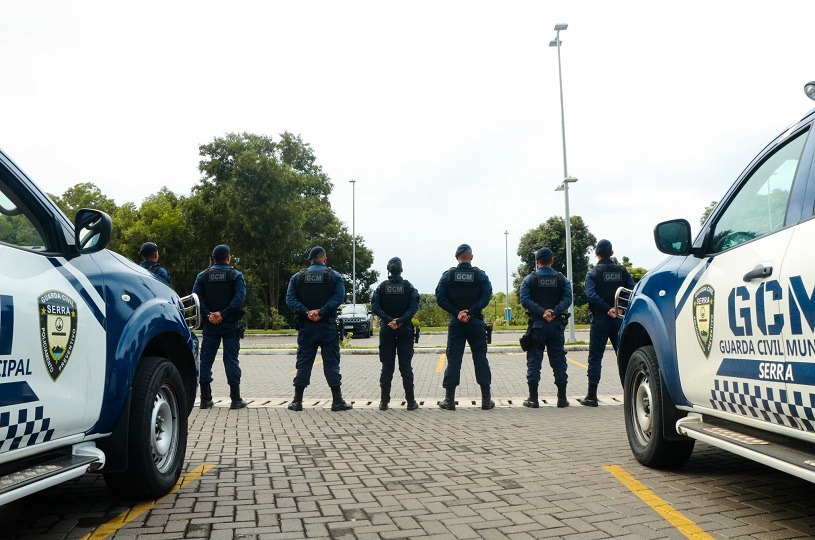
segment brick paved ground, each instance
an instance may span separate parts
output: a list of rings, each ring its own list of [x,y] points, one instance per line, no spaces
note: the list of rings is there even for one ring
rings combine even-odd
[[[682,534],[604,470],[602,465],[619,465],[715,538],[806,538],[815,535],[815,507],[811,484],[700,444],[687,466],[676,473],[643,468],[633,460],[625,438],[622,407],[610,404],[593,410],[585,407],[527,409],[507,404],[487,412],[468,406],[451,413],[430,405],[412,413],[401,409],[383,412],[367,407],[335,414],[319,405],[296,414],[277,404],[289,398],[293,356],[246,357],[243,362],[245,396],[254,398],[252,408],[233,412],[224,406],[192,413],[186,469],[209,463],[217,467],[127,524],[113,538],[173,539],[178,538],[252,539],[293,538],[375,539],[386,538],[683,538]],[[0,508],[0,538],[79,538],[131,507],[109,493],[100,478],[90,475]],[[343,359],[346,395],[362,404],[377,397],[378,362],[374,356],[349,356]],[[521,355],[491,355],[497,396],[522,397],[525,390]],[[438,355],[422,355],[416,359],[418,395],[429,402],[441,397]],[[471,361],[466,358],[461,398],[477,397]],[[585,370],[572,362],[569,367],[574,397],[585,391]],[[608,355],[603,389],[612,396],[621,392]],[[330,395],[320,372],[307,395],[318,401]],[[572,361],[585,364],[585,353],[572,353]],[[219,380],[215,393],[225,397],[225,385]]]

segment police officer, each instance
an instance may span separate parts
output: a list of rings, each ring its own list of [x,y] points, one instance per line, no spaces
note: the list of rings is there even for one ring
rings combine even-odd
[[[142,259],[140,266],[146,269],[155,275],[157,279],[158,279],[170,287],[170,273],[158,263],[159,254],[157,245],[152,242],[145,242],[141,247],[139,252]]]
[[[310,250],[308,257],[310,266],[293,275],[289,282],[285,301],[297,318],[298,336],[298,345],[296,365],[297,372],[293,382],[295,389],[295,395],[288,408],[294,411],[301,411],[304,390],[310,383],[310,378],[318,347],[321,348],[324,372],[328,384],[332,392],[332,411],[350,410],[353,406],[342,399],[341,388],[340,357],[339,337],[336,324],[336,311],[344,298],[345,290],[341,275],[326,265],[327,258],[325,250],[319,245]]]
[[[401,277],[403,270],[401,258],[395,257],[387,262],[388,279],[382,282],[374,292],[372,299],[372,311],[381,319],[381,327],[379,335],[379,352],[382,369],[380,379],[381,393],[380,410],[387,410],[390,399],[391,384],[394,372],[397,353],[399,361],[399,369],[402,377],[407,409],[412,411],[419,408],[414,392],[414,380],[411,362],[414,350],[414,332],[411,320],[418,310],[419,294],[412,284]]]
[[[200,409],[212,408],[213,404],[211,389],[212,368],[217,351],[223,340],[223,360],[225,372],[230,389],[231,409],[241,409],[248,405],[240,396],[241,371],[238,358],[243,328],[239,322],[244,313],[242,308],[246,297],[246,285],[242,273],[230,265],[231,253],[229,245],[221,244],[214,248],[211,255],[213,263],[208,269],[198,274],[193,286],[193,291],[199,298],[204,324],[202,335],[200,379],[201,396]]]
[[[438,305],[452,316],[448,325],[447,364],[443,381],[446,397],[439,405],[442,409],[455,410],[455,391],[460,382],[460,372],[464,352],[465,342],[469,343],[474,362],[477,383],[481,386],[482,399],[481,408],[485,410],[494,408],[490,390],[491,373],[487,356],[487,343],[482,310],[488,304],[492,294],[492,286],[485,272],[471,264],[473,257],[471,246],[462,243],[456,250],[455,255],[458,265],[443,273],[435,291]]]
[[[601,376],[602,360],[607,341],[610,340],[615,352],[617,351],[618,335],[622,320],[614,307],[614,300],[617,289],[622,286],[633,290],[634,281],[624,266],[610,260],[613,253],[612,245],[609,240],[603,239],[596,244],[595,252],[598,259],[597,265],[588,272],[586,277],[585,288],[592,316],[588,362],[588,392],[586,397],[578,400],[583,406],[598,407],[597,390]]]
[[[529,390],[529,398],[522,403],[525,407],[539,408],[538,389],[540,379],[544,348],[547,352],[557,388],[557,407],[568,407],[569,403],[566,397],[567,380],[566,357],[564,346],[564,334],[565,322],[572,299],[572,287],[568,279],[551,267],[554,261],[552,250],[544,246],[536,252],[536,271],[525,277],[520,288],[521,305],[526,309],[529,317],[531,346],[527,353],[527,379]]]

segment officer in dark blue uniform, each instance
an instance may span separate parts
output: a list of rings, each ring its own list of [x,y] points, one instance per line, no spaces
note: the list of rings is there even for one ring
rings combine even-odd
[[[298,345],[296,366],[297,372],[293,382],[295,389],[295,395],[288,409],[301,412],[304,390],[310,383],[310,378],[318,347],[321,348],[325,378],[332,392],[332,411],[350,410],[353,406],[342,399],[341,388],[340,357],[339,337],[336,324],[336,311],[344,298],[345,290],[341,275],[326,265],[326,252],[322,247],[318,246],[311,249],[308,258],[310,266],[293,275],[289,282],[285,301],[297,318],[298,336]]]
[[[158,263],[159,254],[157,245],[152,242],[145,242],[141,247],[139,252],[142,259],[139,265],[152,273],[161,281],[170,287],[170,273]]]
[[[529,390],[529,398],[522,403],[525,407],[539,408],[538,389],[540,379],[544,348],[546,348],[550,365],[553,371],[558,396],[557,407],[568,407],[569,403],[566,394],[567,381],[566,356],[564,345],[564,334],[565,322],[572,299],[572,287],[568,279],[558,272],[552,269],[553,253],[549,248],[543,247],[536,252],[536,271],[525,277],[520,288],[520,300],[529,317],[531,346],[527,353],[527,379]]]
[[[413,370],[411,365],[414,349],[414,331],[411,319],[418,312],[419,293],[412,284],[401,277],[403,269],[401,258],[395,257],[387,262],[388,279],[382,282],[374,292],[372,299],[372,311],[382,320],[379,336],[379,354],[382,367],[380,379],[381,393],[380,410],[387,410],[397,354],[399,361],[399,369],[402,377],[407,409],[414,410],[420,408],[415,399]]]
[[[615,294],[619,287],[633,288],[635,283],[625,267],[610,260],[613,253],[612,245],[609,240],[603,239],[596,244],[595,252],[598,258],[598,264],[587,273],[585,285],[586,294],[592,313],[588,362],[588,379],[589,387],[586,397],[578,400],[583,406],[598,407],[597,390],[601,376],[602,360],[607,341],[610,340],[615,352],[617,351],[618,337],[622,319],[614,307]]]
[[[484,271],[471,265],[473,255],[471,247],[465,243],[456,248],[455,257],[459,264],[443,273],[435,291],[438,305],[452,316],[448,325],[447,364],[443,380],[446,396],[439,406],[447,410],[455,410],[455,389],[460,383],[460,373],[464,351],[465,342],[469,344],[475,367],[476,379],[481,388],[482,398],[482,409],[486,410],[494,407],[490,391],[491,373],[487,356],[487,343],[482,311],[492,297],[492,287],[488,277]]]
[[[241,409],[248,405],[241,397],[240,392],[241,371],[238,358],[243,329],[240,320],[244,313],[242,308],[246,297],[246,285],[242,273],[230,265],[231,255],[229,246],[222,244],[215,247],[212,252],[213,265],[197,275],[192,290],[199,298],[204,325],[202,335],[200,378],[201,397],[200,409],[212,408],[213,404],[211,389],[212,375],[212,368],[218,348],[223,340],[223,360],[225,372],[230,389],[231,409]]]

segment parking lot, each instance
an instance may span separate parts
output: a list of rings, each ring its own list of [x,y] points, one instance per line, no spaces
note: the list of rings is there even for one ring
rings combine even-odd
[[[465,357],[457,411],[439,410],[444,354],[433,351],[415,356],[416,394],[423,407],[415,412],[405,411],[397,373],[391,411],[378,411],[378,357],[370,354],[345,354],[342,361],[344,394],[356,409],[336,414],[330,411],[330,393],[318,364],[301,413],[284,408],[291,397],[294,360],[292,352],[263,350],[285,341],[283,336],[264,344],[249,338],[243,358],[243,394],[250,408],[234,411],[228,409],[228,391],[220,362],[215,366],[215,409],[192,412],[184,478],[178,490],[156,503],[136,504],[111,496],[100,477],[91,475],[0,507],[0,535],[4,538],[239,538],[243,539],[282,538],[649,538],[805,538],[815,536],[815,509],[811,484],[699,443],[688,465],[679,471],[656,471],[639,466],[628,449],[623,419],[622,392],[611,352],[606,355],[600,408],[585,408],[575,402],[586,390],[586,351],[569,351],[569,409],[552,407],[555,388],[546,364],[540,393],[546,403],[537,411],[520,406],[526,392],[524,355],[511,348],[494,347],[490,352],[496,408],[486,412],[477,407],[479,395],[470,357]],[[512,342],[518,336],[506,335],[493,343]]]

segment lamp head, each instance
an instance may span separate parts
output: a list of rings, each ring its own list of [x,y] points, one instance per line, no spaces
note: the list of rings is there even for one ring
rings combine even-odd
[[[568,24],[562,23],[558,24],[557,23],[554,27],[554,30],[557,31],[565,30],[568,28]]]
[[[804,89],[805,93],[810,99],[815,100],[815,81],[810,81],[805,85]]]

